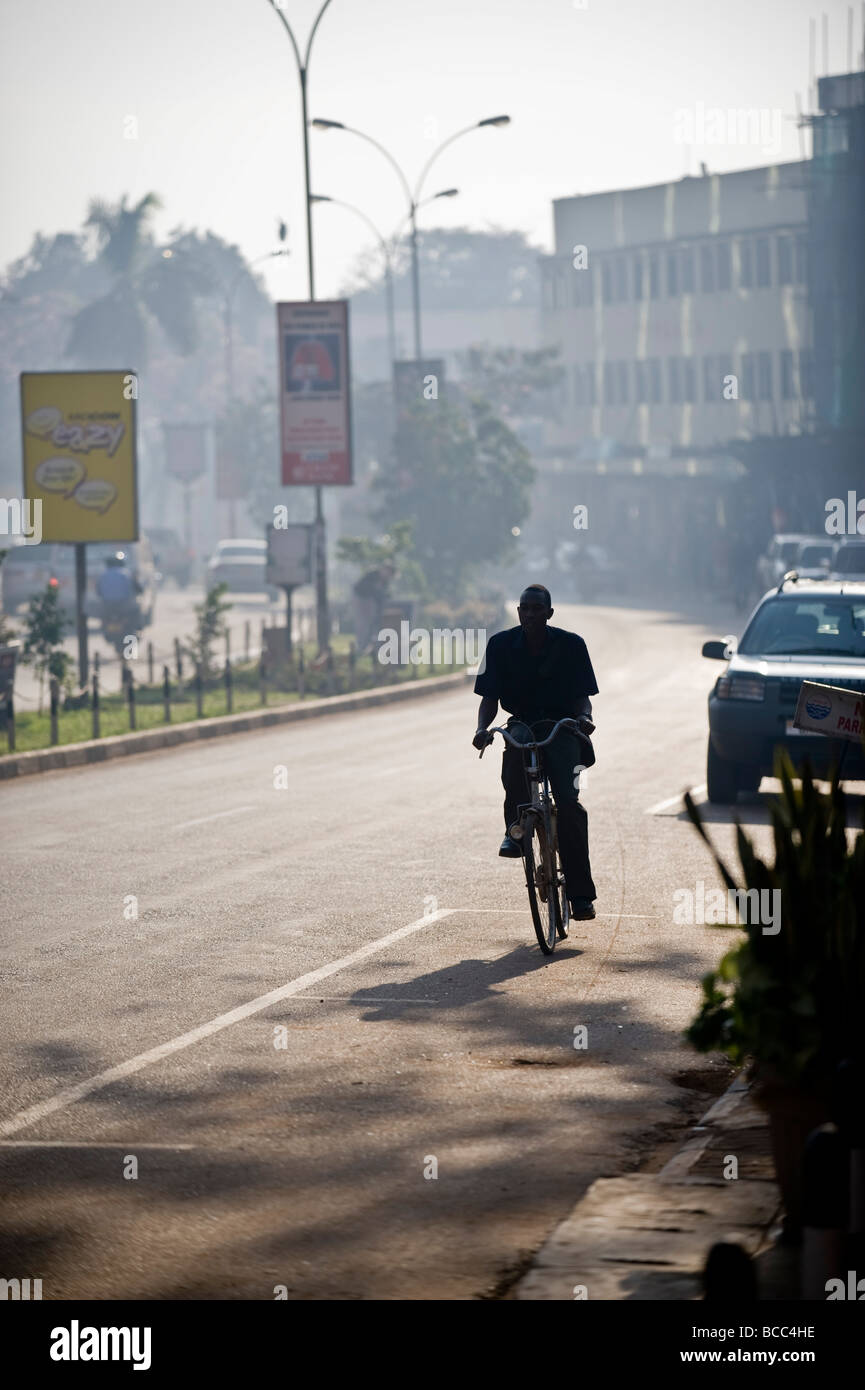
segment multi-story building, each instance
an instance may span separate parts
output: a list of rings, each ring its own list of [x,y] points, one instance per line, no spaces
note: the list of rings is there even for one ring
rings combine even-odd
[[[563,501],[595,502],[596,540],[623,538],[635,562],[656,560],[666,573],[679,548],[685,572],[711,547],[706,531],[730,533],[731,492],[746,470],[729,443],[757,437],[798,435],[807,430],[813,415],[814,371],[808,298],[808,237],[807,162],[796,162],[718,175],[708,173],[657,186],[561,199],[554,204],[555,253],[542,259],[542,339],[560,347],[564,378],[538,466],[548,482],[538,515],[560,515]]]

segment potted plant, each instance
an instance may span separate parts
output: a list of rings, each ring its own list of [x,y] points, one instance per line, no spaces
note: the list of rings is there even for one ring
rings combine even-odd
[[[742,884],[737,883],[708,836],[692,798],[685,794],[687,814],[712,852],[728,891],[780,892],[780,916],[779,928],[754,919],[726,929],[745,933],[702,982],[702,1001],[685,1037],[699,1052],[721,1051],[735,1064],[748,1063],[757,1099],[768,1111],[776,1172],[785,1205],[787,1231],[794,1236],[800,1226],[802,1146],[811,1129],[835,1116],[835,1080],[840,1061],[865,1059],[862,1012],[865,1007],[865,836],[848,836],[845,797],[836,772],[826,793],[819,790],[807,765],[797,787],[790,757],[780,750],[774,770],[782,785],[781,795],[770,802],[775,862],[764,861],[737,820],[736,837]]]

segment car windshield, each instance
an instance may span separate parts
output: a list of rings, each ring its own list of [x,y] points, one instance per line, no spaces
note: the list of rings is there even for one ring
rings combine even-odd
[[[763,655],[804,655],[865,657],[865,598],[834,596],[819,599],[805,596],[795,599],[778,597],[767,601],[759,609],[745,633],[738,649],[742,654]]]
[[[220,544],[218,550],[218,559],[243,557],[261,559],[266,558],[266,547],[265,543],[246,542],[248,543]]]
[[[841,574],[865,574],[865,545],[861,546],[841,546],[837,553],[834,565],[835,572]]]
[[[798,563],[801,568],[819,568],[823,561],[831,561],[834,547],[830,544],[810,544],[802,547],[799,553]]]

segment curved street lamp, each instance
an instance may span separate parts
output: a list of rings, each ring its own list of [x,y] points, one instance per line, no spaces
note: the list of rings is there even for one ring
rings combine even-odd
[[[416,214],[421,205],[420,196],[424,182],[433,163],[445,149],[458,139],[474,130],[486,127],[501,127],[510,123],[510,116],[500,115],[479,121],[452,134],[436,148],[424,166],[413,191],[402,169],[391,153],[379,142],[364,132],[341,122],[318,118],[311,122],[313,128],[324,130],[335,129],[347,131],[365,140],[376,148],[388,161],[398,176],[408,204],[408,218],[411,224],[411,251],[415,358],[419,360],[422,355],[420,289]],[[437,196],[454,196],[457,190],[446,190]]]

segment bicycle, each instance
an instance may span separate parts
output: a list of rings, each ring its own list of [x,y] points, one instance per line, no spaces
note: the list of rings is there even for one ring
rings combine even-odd
[[[503,725],[488,730],[489,740],[480,751],[480,758],[498,732],[509,745],[530,756],[525,766],[532,799],[518,807],[518,820],[508,828],[509,836],[522,845],[527,889],[534,928],[541,951],[546,955],[552,955],[557,940],[567,939],[569,933],[570,909],[558,845],[557,810],[550,791],[549,780],[540,754],[565,726],[584,739],[596,727],[586,718],[579,720],[568,718],[559,720],[548,737],[542,741],[518,742]],[[545,908],[546,926],[542,921],[541,904]]]

